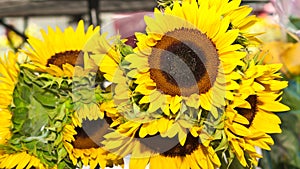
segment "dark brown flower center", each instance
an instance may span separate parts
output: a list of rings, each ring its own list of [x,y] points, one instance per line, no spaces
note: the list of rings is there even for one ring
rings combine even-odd
[[[140,140],[142,144],[154,151],[159,153],[164,156],[169,157],[181,156],[182,157],[192,154],[198,147],[199,145],[199,138],[194,137],[189,133],[187,136],[185,143],[183,146],[178,142],[178,138],[176,136],[172,138],[167,138],[169,137],[164,138],[159,135],[152,136],[141,139]]]
[[[109,124],[105,121],[107,120],[98,119],[100,120],[95,120],[91,121],[87,120],[84,120],[82,124],[82,127],[76,127],[75,129],[77,133],[74,137],[75,139],[76,140],[72,142],[73,147],[78,149],[82,149],[97,148],[101,146],[100,142],[104,140],[103,136],[108,132]]]
[[[235,110],[237,110],[239,114],[240,114],[245,117],[249,121],[249,125],[244,125],[249,128],[251,125],[255,117],[257,109],[257,96],[255,95],[251,95],[245,100],[248,101],[251,106],[251,109],[241,108],[235,108]]]
[[[67,51],[59,53],[56,53],[55,55],[48,59],[47,66],[51,65],[49,64],[55,65],[61,68],[62,68],[62,65],[68,63],[74,66],[76,65],[81,66],[83,66],[83,56],[80,51],[74,50],[75,51],[71,50],[73,51]]]
[[[155,82],[158,89],[165,93],[173,96],[177,95],[182,96],[188,96],[195,93],[199,94],[207,92],[215,81],[218,73],[218,67],[220,62],[217,50],[211,40],[206,35],[195,29],[182,28],[166,33],[157,43],[153,48],[148,60],[150,68],[150,73],[151,79]]]
[[[182,146],[179,142],[176,146],[169,150],[163,153],[162,154],[162,155],[167,157],[184,156],[192,154],[198,147],[199,145],[199,138],[196,138],[194,137],[190,134],[188,134],[186,140],[185,144]]]

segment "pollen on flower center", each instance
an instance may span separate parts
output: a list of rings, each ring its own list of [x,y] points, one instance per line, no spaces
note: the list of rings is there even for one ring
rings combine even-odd
[[[57,53],[55,55],[48,59],[47,66],[51,65],[49,64],[55,65],[61,68],[62,68],[62,65],[68,63],[73,66],[77,65],[79,66],[83,66],[83,54],[82,56],[81,51],[75,50],[70,50],[72,51],[68,51]]]
[[[150,68],[150,73],[151,79],[155,81],[158,89],[165,93],[173,96],[177,95],[182,96],[188,96],[195,93],[199,94],[207,92],[209,90],[216,79],[218,73],[219,59],[216,47],[206,35],[195,29],[182,28],[166,33],[154,47],[148,60]]]

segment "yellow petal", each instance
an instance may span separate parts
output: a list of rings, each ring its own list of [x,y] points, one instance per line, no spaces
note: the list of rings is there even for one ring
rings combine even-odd
[[[129,168],[132,169],[145,169],[145,168],[147,165],[149,161],[149,158],[144,158],[140,157],[142,158],[132,158],[130,159]]]
[[[262,104],[258,104],[258,107],[266,111],[279,112],[287,111],[291,109],[287,106],[277,101],[270,102],[266,101],[265,100]]]

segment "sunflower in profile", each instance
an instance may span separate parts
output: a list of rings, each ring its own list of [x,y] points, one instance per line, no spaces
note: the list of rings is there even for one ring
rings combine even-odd
[[[97,41],[102,41],[99,46],[100,48],[104,48],[106,49],[106,53],[101,55],[101,51],[103,51],[103,49],[91,49],[95,55],[91,55],[91,58],[93,58],[99,66],[99,70],[104,73],[104,77],[108,82],[113,83],[111,91],[114,96],[113,95],[113,99],[117,105],[123,102],[129,102],[131,93],[130,88],[129,80],[126,76],[124,67],[122,66],[124,59],[125,53],[131,53],[132,49],[131,47],[125,45],[122,41],[125,41],[123,40],[118,38],[114,39],[116,41],[111,44],[106,40],[106,41],[102,38],[105,38],[105,34],[104,36],[97,39]],[[128,52],[120,51],[122,50],[127,50],[128,47]],[[86,46],[90,46],[92,45],[88,45]],[[120,105],[119,108],[121,107]]]
[[[110,118],[104,116],[105,111],[111,110],[111,114],[114,109],[111,103],[106,102],[101,104],[98,113],[103,118],[97,118],[89,117],[90,115],[88,113],[86,118],[80,120],[76,113],[73,115],[71,124],[65,126],[63,132],[63,139],[64,145],[69,155],[69,157],[73,163],[75,165],[81,162],[83,165],[87,166],[89,165],[92,169],[98,166],[102,168],[108,167],[112,167],[114,165],[123,165],[122,157],[112,154],[105,149],[101,143],[104,139],[103,136],[108,132],[109,128],[109,123],[111,123]],[[88,120],[93,119],[95,120]]]
[[[4,59],[0,58],[0,90],[2,94],[1,93],[0,100],[0,131],[0,144],[4,144],[6,143],[9,138],[10,140],[11,134],[10,129],[12,124],[11,121],[12,114],[9,109],[9,105],[11,105],[12,101],[13,94],[15,86],[18,81],[18,78],[20,69],[17,63],[18,55],[13,53],[14,52],[8,52],[8,55],[3,58]],[[1,155],[1,151],[0,149],[0,153]]]
[[[148,105],[147,113],[161,111],[167,116],[172,117],[185,109],[185,107],[208,111],[218,118],[218,109],[222,109],[225,105],[225,99],[233,99],[231,90],[239,88],[238,84],[235,80],[240,77],[235,71],[235,67],[245,64],[241,61],[246,55],[240,44],[235,44],[241,30],[230,28],[230,17],[224,16],[218,11],[221,1],[218,3],[208,4],[208,1],[200,1],[199,4],[195,1],[190,3],[185,1],[181,5],[175,1],[172,9],[167,7],[163,13],[155,9],[154,18],[146,17],[145,20],[147,25],[146,34],[136,33],[137,43],[135,54],[127,55],[124,59],[130,63],[129,67],[132,69],[127,75],[134,79],[136,86],[133,92],[141,98],[137,102],[138,105]],[[192,15],[190,11],[194,11]]]
[[[249,64],[249,68],[244,72],[241,84],[241,88],[236,92],[234,99],[228,106],[226,110],[226,114],[227,118],[225,124],[225,132],[228,138],[232,151],[243,166],[252,165],[252,164],[257,165],[257,158],[263,158],[255,151],[255,145],[266,150],[271,150],[270,145],[275,144],[269,134],[278,133],[282,133],[279,125],[281,122],[278,116],[272,112],[281,112],[288,111],[289,107],[281,103],[280,103],[282,91],[281,90],[288,86],[286,81],[279,81],[282,77],[278,71],[282,68],[280,64],[261,65],[255,64],[253,60]],[[250,159],[246,158],[246,153],[249,155]],[[246,162],[248,161],[250,160],[250,164]]]
[[[9,108],[12,102],[13,98],[13,94],[15,86],[18,81],[18,78],[20,70],[19,66],[17,62],[18,54],[14,54],[13,52],[8,52],[7,56],[4,56],[4,59],[0,58],[0,90],[2,94],[0,97],[0,145],[5,145],[12,135],[11,131],[12,123],[12,113]],[[0,168],[25,168],[25,167],[29,168],[33,167],[40,168],[45,168],[43,164],[35,157],[30,155],[25,152],[23,152],[12,154],[6,154],[0,148]]]
[[[85,64],[83,54],[81,54],[82,50],[89,39],[95,34],[99,33],[100,27],[94,28],[91,24],[85,33],[84,27],[84,23],[81,19],[78,24],[76,31],[71,27],[66,28],[63,33],[58,27],[54,30],[49,27],[48,30],[48,35],[43,29],[41,32],[43,39],[41,40],[37,38],[33,37],[29,37],[28,42],[32,48],[28,47],[26,52],[24,51],[29,57],[33,64],[34,65],[28,65],[28,67],[34,68],[39,71],[46,72],[52,75],[60,77],[66,76],[68,77],[72,77],[74,72],[74,65],[82,66]]]
[[[183,142],[179,142],[178,138],[174,137],[177,133],[178,128],[182,128],[184,123],[183,120],[175,121],[162,118],[150,123],[150,122],[143,124],[137,121],[130,121],[121,124],[112,132],[105,135],[105,139],[103,142],[105,149],[109,150],[110,152],[124,156],[131,154],[129,165],[129,168],[140,169],[145,169],[148,164],[152,168],[159,169],[168,168],[172,169],[183,168],[190,169],[188,168],[199,169],[213,169],[219,167],[221,164],[217,155],[213,148],[210,146],[204,146],[200,141],[198,137],[194,137],[191,133],[187,134]],[[159,131],[166,134],[164,136],[158,135],[150,136],[142,138],[139,135],[143,129],[149,132],[156,133],[158,129]],[[165,131],[160,130],[164,127]],[[170,130],[166,129],[170,126]],[[157,122],[161,120],[161,123]]]

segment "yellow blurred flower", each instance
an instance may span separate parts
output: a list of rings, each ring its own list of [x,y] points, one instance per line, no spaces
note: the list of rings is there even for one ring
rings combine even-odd
[[[282,30],[280,26],[280,25],[277,24],[272,17],[264,15],[265,16],[260,16],[255,24],[251,27],[250,32],[261,32],[261,35],[256,36],[265,43],[268,42],[279,41],[285,39],[285,35]]]
[[[299,75],[300,73],[300,61],[298,57],[300,50],[300,43],[298,42],[299,43],[290,44],[286,44],[287,48],[282,54],[282,61],[286,68],[287,68],[288,72],[294,75]]]
[[[300,61],[298,57],[298,55],[300,51],[300,43],[289,43],[281,41],[275,41],[273,42],[265,43],[262,49],[265,53],[265,57],[264,62],[267,63],[282,63],[283,65],[282,69],[281,70],[284,74],[289,75],[299,75],[300,73]]]

